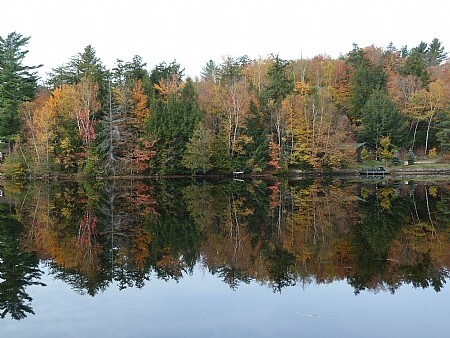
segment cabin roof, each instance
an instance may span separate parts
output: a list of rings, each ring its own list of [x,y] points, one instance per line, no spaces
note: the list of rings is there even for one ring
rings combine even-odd
[[[372,144],[368,142],[363,142],[361,143],[357,143],[356,145],[356,149],[358,149],[364,146],[366,146],[370,147],[374,149],[376,149],[376,147]]]

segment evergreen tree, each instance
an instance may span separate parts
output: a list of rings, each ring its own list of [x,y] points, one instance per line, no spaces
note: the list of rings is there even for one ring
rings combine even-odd
[[[54,88],[58,87],[64,84],[76,85],[83,81],[84,78],[97,85],[99,92],[99,96],[102,106],[106,106],[109,98],[109,79],[110,75],[101,61],[97,56],[95,49],[90,44],[84,48],[83,53],[79,53],[72,57],[69,62],[52,70],[47,81],[47,84]],[[98,113],[101,115],[103,111]]]
[[[202,80],[211,81],[215,82],[217,77],[217,73],[218,69],[214,61],[213,60],[209,60],[203,68],[201,74]]]
[[[163,62],[157,65],[150,73],[149,82],[152,87],[152,91],[150,94],[151,97],[155,96],[160,98],[160,92],[153,86],[163,83],[171,82],[176,83],[181,83],[184,73],[184,69],[182,69],[180,64],[178,64],[174,59],[170,64],[166,64],[166,62]]]
[[[54,87],[57,87],[63,84],[77,84],[82,81],[83,77],[86,77],[93,82],[97,83],[102,89],[102,84],[106,84],[107,71],[101,61],[96,55],[95,49],[90,44],[84,48],[84,51],[73,56],[68,63],[53,69],[49,76],[48,84]]]
[[[362,109],[362,128],[358,135],[361,142],[369,142],[378,146],[382,137],[385,136],[389,136],[394,146],[404,146],[406,143],[406,132],[405,121],[401,114],[398,111],[389,96],[384,91],[374,91]]]
[[[430,74],[427,68],[440,65],[447,57],[447,53],[444,52],[444,48],[439,40],[435,38],[429,45],[423,41],[417,46],[408,51],[406,45],[402,50],[402,56],[406,59],[400,70],[401,75],[411,75],[419,79],[424,87],[430,83]]]
[[[28,101],[34,98],[36,93],[38,76],[34,70],[41,66],[26,66],[22,64],[28,52],[25,48],[30,38],[24,37],[18,33],[14,32],[9,34],[6,38],[0,37],[0,137],[10,139],[19,132],[19,128],[18,109],[21,102]]]
[[[272,61],[273,62],[268,72],[268,83],[262,91],[260,96],[260,100],[262,103],[262,108],[265,113],[265,117],[268,122],[268,128],[269,134],[272,139],[271,141],[275,142],[279,153],[276,155],[281,158],[286,158],[285,154],[283,140],[286,134],[285,125],[281,113],[281,107],[282,101],[294,90],[294,80],[292,73],[291,63],[288,61],[280,59],[277,54]]]
[[[441,64],[447,57],[448,53],[444,52],[444,48],[441,43],[437,38],[434,38],[431,43],[430,43],[426,52],[426,58],[428,66],[437,66]]]
[[[189,77],[185,84],[176,92],[168,94],[160,99],[155,99],[151,108],[152,113],[150,117],[148,128],[150,134],[156,141],[157,154],[154,160],[156,169],[161,173],[175,173],[183,171],[181,164],[186,145],[192,135],[193,131],[195,127],[201,119],[201,113],[198,107],[197,96],[193,82]]]
[[[367,59],[363,50],[356,45],[354,45],[354,49],[347,55],[346,63],[353,68],[350,78],[350,102],[351,106],[350,117],[358,121],[362,115],[361,111],[364,106],[374,91],[380,90],[382,91],[386,91],[387,77],[382,65],[374,65]]]
[[[264,170],[269,160],[269,149],[268,132],[267,128],[264,124],[260,113],[255,103],[251,100],[250,107],[250,116],[247,121],[248,136],[251,136],[252,142],[246,145],[246,153],[248,154],[247,167],[257,170]]]
[[[449,151],[450,149],[450,114],[440,113],[438,116],[438,121],[439,121],[436,125],[436,138],[439,143],[440,146],[442,151]]]
[[[291,93],[294,87],[294,80],[292,76],[292,71],[290,68],[290,62],[286,60],[283,60],[277,55],[273,57],[273,63],[269,70],[268,75],[268,84],[263,92],[261,96],[261,101],[266,105],[272,102],[277,107],[281,106],[281,101],[290,93]]]
[[[212,148],[214,139],[213,135],[210,130],[206,128],[204,124],[201,122],[197,124],[192,136],[187,144],[185,152],[182,160],[182,164],[187,168],[193,172],[194,174],[200,171],[204,174],[208,171],[212,169],[212,165],[211,158],[213,149]]]

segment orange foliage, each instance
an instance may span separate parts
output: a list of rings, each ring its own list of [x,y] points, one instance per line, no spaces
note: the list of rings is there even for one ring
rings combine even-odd
[[[144,88],[141,80],[138,80],[133,88],[132,93],[133,106],[132,113],[137,122],[135,126],[142,128],[142,127],[150,114],[150,109],[149,111],[147,97],[144,92]]]

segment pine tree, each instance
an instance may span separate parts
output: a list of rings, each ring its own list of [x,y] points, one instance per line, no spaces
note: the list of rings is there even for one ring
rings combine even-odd
[[[441,43],[436,37],[435,39],[433,39],[431,43],[430,43],[426,52],[426,59],[428,66],[437,66],[441,64],[447,57],[448,53],[444,52],[444,48]]]
[[[36,94],[38,75],[33,71],[41,66],[26,66],[22,64],[28,52],[25,48],[30,38],[24,37],[19,33],[13,32],[5,38],[0,37],[0,137],[10,139],[19,132],[19,127],[18,110],[21,102],[32,100]]]

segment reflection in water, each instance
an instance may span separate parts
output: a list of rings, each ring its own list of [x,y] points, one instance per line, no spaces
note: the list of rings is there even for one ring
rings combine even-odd
[[[40,272],[37,267],[39,259],[49,266],[52,275],[68,284],[79,293],[93,296],[112,285],[117,285],[120,290],[129,287],[142,288],[151,276],[165,280],[179,280],[186,274],[193,273],[194,266],[199,263],[212,274],[218,276],[234,290],[244,283],[255,281],[280,293],[284,288],[298,284],[327,283],[345,279],[358,293],[364,290],[388,290],[393,293],[403,284],[411,284],[415,287],[441,289],[449,277],[450,192],[444,184],[413,184],[359,183],[304,181],[291,185],[287,183],[255,181],[249,184],[237,182],[112,181],[92,184],[88,182],[52,185],[36,184],[21,187],[10,185],[5,188],[16,207],[12,210],[4,204],[1,210],[0,237],[0,309],[4,318],[9,312],[12,318],[20,319],[32,312],[30,296],[25,292],[28,285],[39,284]]]
[[[34,314],[31,305],[32,299],[26,291],[26,288],[31,285],[45,285],[38,282],[42,273],[38,268],[39,260],[35,254],[30,253],[21,250],[20,245],[19,238],[22,232],[22,225],[11,212],[9,208],[4,204],[0,204],[0,315],[3,320],[8,314],[14,319],[19,320],[24,318],[30,313]]]

